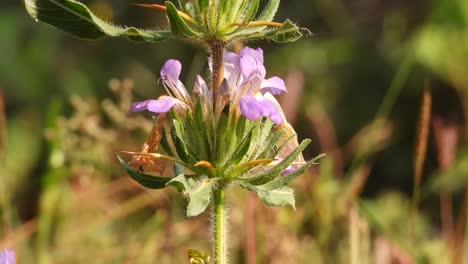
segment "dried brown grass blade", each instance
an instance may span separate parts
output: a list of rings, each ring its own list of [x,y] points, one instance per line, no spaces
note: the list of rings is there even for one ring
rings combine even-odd
[[[431,116],[432,102],[432,97],[429,89],[429,85],[426,81],[425,89],[423,93],[418,123],[415,147],[414,148],[414,165],[413,178],[414,176],[411,216],[411,238],[414,245],[416,242],[416,227],[418,211],[419,197],[420,187],[423,174],[423,170],[424,162],[426,157],[428,140],[429,136],[429,132]]]
[[[160,114],[155,121],[153,125],[152,129],[141,150],[140,153],[152,153],[156,151],[161,141],[162,137],[162,130],[166,115],[164,114]],[[137,155],[133,155],[131,160],[129,163],[130,166],[141,171],[163,173],[167,164],[168,163],[163,161],[159,162],[155,162],[155,159],[153,157],[149,157],[145,155]]]
[[[423,94],[422,102],[420,112],[418,125],[417,138],[415,146],[414,155],[414,184],[419,188],[421,182],[423,171],[423,167],[426,155],[429,135],[429,131],[431,115],[432,97],[430,92],[427,86]]]

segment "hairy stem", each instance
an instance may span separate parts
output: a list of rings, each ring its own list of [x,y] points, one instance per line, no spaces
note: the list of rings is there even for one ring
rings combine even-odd
[[[228,243],[227,230],[227,219],[225,203],[225,190],[222,188],[218,188],[220,189],[215,190],[213,196],[213,200],[214,204],[213,209],[213,234],[214,242],[213,253],[215,264],[224,264],[228,263],[227,256],[227,247]]]
[[[209,43],[211,51],[212,67],[212,78],[213,100],[213,109],[216,113],[219,91],[223,78],[223,59],[225,43],[218,40],[214,40]]]

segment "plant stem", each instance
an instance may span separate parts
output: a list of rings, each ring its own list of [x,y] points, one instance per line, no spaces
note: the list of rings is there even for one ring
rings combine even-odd
[[[214,204],[213,209],[213,232],[214,244],[213,253],[215,264],[224,264],[228,263],[227,256],[227,220],[225,204],[225,190],[222,188],[218,188],[220,189],[215,190],[213,196],[213,200]]]
[[[214,110],[216,113],[218,98],[219,91],[223,78],[223,59],[225,43],[218,40],[214,40],[209,43],[211,51],[212,65],[212,78],[213,100],[213,112]]]
[[[391,83],[375,116],[375,119],[382,118],[386,119],[390,113],[394,106],[398,96],[406,83],[415,64],[414,60],[414,56],[411,54],[407,54],[403,59],[402,63],[398,67],[397,71]]]

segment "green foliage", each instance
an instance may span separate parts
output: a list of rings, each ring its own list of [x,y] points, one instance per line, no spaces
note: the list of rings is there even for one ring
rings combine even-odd
[[[286,187],[281,187],[277,189],[271,190],[267,190],[262,188],[261,186],[259,187],[248,184],[243,184],[242,186],[247,189],[251,191],[256,192],[260,199],[265,205],[272,206],[281,206],[290,205],[295,210],[295,203],[294,192],[292,188]]]
[[[167,16],[170,22],[171,30],[174,36],[176,36],[181,37],[179,36],[195,37],[199,36],[199,34],[191,29],[180,16],[177,9],[176,8],[170,1],[166,1],[165,3]]]
[[[213,124],[204,121],[213,117],[201,115],[202,108],[198,102],[193,111],[189,109],[181,117],[175,110],[171,110],[169,118],[171,140],[171,144],[165,136],[166,132],[162,131],[162,145],[165,150],[175,150],[176,158],[180,159],[179,163],[195,174],[189,176],[181,174],[173,178],[161,178],[165,180],[170,180],[166,185],[175,187],[189,197],[189,203],[187,209],[187,216],[195,216],[203,212],[208,206],[213,189],[228,186],[239,185],[258,194],[260,198],[266,205],[277,206],[290,205],[295,208],[293,190],[285,186],[298,176],[304,173],[320,156],[301,165],[294,171],[286,175],[282,175],[283,171],[298,158],[310,142],[310,140],[305,140],[294,148],[286,157],[276,164],[269,167],[265,166],[276,158],[277,154],[287,145],[295,143],[291,138],[284,141],[279,140],[284,133],[283,129],[277,128],[270,119],[254,121],[247,120],[242,117],[237,120],[232,116],[222,114],[218,125],[219,129],[212,128]],[[160,180],[135,171],[127,166],[127,170],[135,180],[148,186],[147,180]],[[213,136],[210,131],[216,131],[216,148],[212,149],[208,143]],[[155,184],[157,188],[163,188],[164,181]],[[216,157],[216,161],[209,158]]]
[[[115,26],[102,20],[95,15],[82,3],[72,0],[24,0],[25,7],[29,14],[37,21],[42,21],[68,33],[72,34],[78,37],[86,39],[98,39],[108,36],[117,37],[122,36],[134,41],[159,41],[171,38],[172,36],[169,32],[139,29],[134,27],[123,27]]]
[[[143,186],[147,188],[154,189],[161,189],[166,187],[166,185],[174,178],[168,177],[163,177],[151,175],[136,171],[136,170],[129,166],[127,162],[125,162],[120,156],[116,156],[121,164],[124,168],[128,175],[137,182]]]
[[[452,193],[456,193],[462,190],[467,186],[468,182],[468,155],[459,155],[461,156],[459,160],[457,160],[453,167],[447,170],[437,172],[432,175],[431,180],[424,186],[423,191],[423,195],[428,195],[432,193],[445,192]]]
[[[189,202],[187,208],[187,216],[190,217],[196,216],[205,211],[205,210],[209,204],[212,190],[218,180],[205,178],[195,179],[191,177],[187,177],[182,174],[171,179],[167,184],[167,185],[175,187],[189,197]]]
[[[276,0],[269,1],[256,20],[255,18],[259,7],[259,1],[218,1],[179,1],[179,5],[182,11],[178,10],[170,0],[165,2],[166,14],[170,24],[171,32],[165,31],[149,30],[133,27],[125,27],[115,26],[108,22],[104,21],[91,12],[87,6],[75,0],[23,0],[27,11],[35,20],[47,23],[59,29],[84,39],[98,39],[108,36],[117,37],[121,36],[136,41],[159,41],[177,37],[201,40],[207,42],[214,40],[229,42],[234,40],[269,39],[278,42],[290,42],[299,39],[302,35],[301,30],[288,20],[279,24],[270,23],[280,3]],[[263,25],[250,25],[251,22],[259,22]],[[278,28],[274,29],[266,28],[273,25]],[[190,27],[187,22],[191,23]]]
[[[210,257],[208,254],[204,253],[202,253],[193,249],[189,249],[188,251],[189,263],[192,264],[209,264],[210,262]]]
[[[259,31],[255,28],[255,33],[250,29],[241,29],[236,32],[232,33],[232,37],[242,39],[246,38],[251,39],[269,39],[279,43],[284,43],[297,41],[299,39],[303,36],[303,34],[297,25],[293,24],[290,20],[286,20],[280,27],[276,28],[271,28]]]
[[[264,173],[249,178],[244,181],[254,185],[259,185],[264,184],[273,180],[279,176],[289,165],[291,163],[298,157],[311,141],[311,140],[307,139],[302,142],[296,149],[275,166]]]

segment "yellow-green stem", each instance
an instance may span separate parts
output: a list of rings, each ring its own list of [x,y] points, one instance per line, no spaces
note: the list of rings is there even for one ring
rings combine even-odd
[[[227,255],[228,236],[227,233],[227,218],[225,200],[225,190],[222,188],[218,188],[220,189],[215,190],[213,196],[213,236],[214,242],[213,253],[215,264],[228,264]]]

